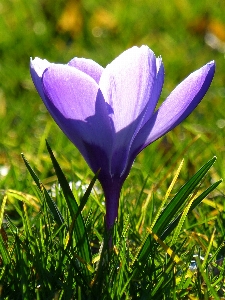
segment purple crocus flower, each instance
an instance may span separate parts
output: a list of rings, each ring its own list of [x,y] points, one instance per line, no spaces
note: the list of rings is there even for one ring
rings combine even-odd
[[[31,74],[35,87],[53,118],[62,130],[79,150],[92,170],[96,173],[100,168],[99,180],[102,186],[106,201],[106,224],[109,230],[117,217],[120,192],[123,184],[128,175],[135,158],[144,148],[171,130],[186,118],[196,107],[202,99],[210,86],[215,70],[215,65],[212,61],[191,74],[175,88],[159,108],[154,111],[161,93],[164,80],[164,69],[161,57],[156,58],[153,52],[146,46],[139,47],[133,47],[124,52],[104,68],[92,60],[81,58],[74,58],[67,64],[56,64],[37,58],[31,59],[30,68]]]

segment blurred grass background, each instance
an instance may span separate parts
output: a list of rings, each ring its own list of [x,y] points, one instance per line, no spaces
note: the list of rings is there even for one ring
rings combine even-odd
[[[224,132],[225,128],[225,112],[224,108],[225,92],[225,22],[224,18],[225,4],[223,0],[200,0],[196,1],[186,0],[163,1],[143,0],[112,1],[80,0],[57,1],[49,0],[1,0],[0,5],[0,168],[0,189],[10,188],[24,190],[29,184],[26,171],[20,155],[22,151],[43,178],[54,181],[51,165],[45,147],[45,137],[56,153],[63,169],[73,179],[74,174],[87,174],[90,170],[74,146],[67,139],[54,123],[34,88],[29,72],[29,59],[36,56],[55,62],[65,63],[75,56],[90,58],[105,66],[124,50],[135,45],[147,44],[158,56],[162,56],[165,67],[165,83],[160,102],[162,102],[178,83],[192,72],[212,60],[216,60],[216,75],[209,91],[202,102],[187,120],[172,132],[143,151],[138,157],[125,186],[133,186],[134,193],[140,191],[145,178],[149,174],[149,187],[160,179],[164,191],[168,187],[169,181],[162,182],[184,156],[185,160],[180,181],[180,185],[202,166],[207,160],[216,155],[218,160],[211,175],[212,179],[225,178],[224,164],[225,160]]]

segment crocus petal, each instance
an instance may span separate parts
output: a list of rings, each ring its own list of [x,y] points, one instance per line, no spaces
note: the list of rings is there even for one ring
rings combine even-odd
[[[43,88],[45,96],[44,102],[49,111],[59,126],[81,152],[91,167],[94,171],[103,165],[103,167],[108,170],[109,159],[112,147],[111,128],[104,99],[95,81],[89,76],[73,67],[62,65],[52,65],[43,73]],[[93,155],[89,153],[92,151],[98,150],[102,157],[97,160],[98,154]],[[102,160],[104,155],[105,160],[104,165],[101,161],[97,168],[96,163]]]
[[[153,88],[150,96],[148,105],[143,121],[141,125],[143,128],[143,125],[147,122],[154,112],[156,106],[159,98],[160,98],[161,93],[164,81],[164,67],[161,56],[160,58],[156,58],[156,65],[157,71],[155,80]]]
[[[112,108],[113,112],[111,115],[115,126],[115,131],[116,133],[133,123],[133,121],[140,117],[140,115],[148,103],[149,95],[154,83],[156,72],[156,60],[153,52],[147,46],[143,46],[140,48],[134,47],[124,52],[119,56],[110,64],[106,67],[102,74],[99,85],[106,101]],[[134,132],[137,124],[133,124],[133,128],[129,128],[129,132]],[[133,133],[130,133],[126,140],[129,140]]]
[[[52,64],[45,59],[43,60],[41,59],[36,57],[33,61],[32,57],[30,60],[30,71],[33,82],[39,94],[44,101],[45,97],[43,90],[42,83],[42,78],[43,72]]]
[[[146,108],[143,119],[141,121],[137,127],[136,130],[133,135],[129,145],[124,151],[120,149],[121,153],[125,153],[127,154],[123,156],[123,165],[119,165],[124,167],[123,168],[122,170],[120,167],[120,174],[123,178],[126,175],[124,174],[128,174],[126,169],[129,168],[127,164],[129,164],[130,156],[132,156],[131,148],[134,140],[136,136],[140,130],[151,117],[154,112],[156,106],[161,93],[164,81],[164,68],[163,63],[161,57],[160,58],[156,58],[156,65],[157,71],[154,83]],[[113,159],[115,159],[115,165],[118,155],[116,151],[116,155],[114,155]]]
[[[171,130],[183,121],[196,107],[202,99],[207,91],[210,85],[214,75],[215,69],[215,63],[212,61],[190,75],[176,87],[168,97],[139,132],[134,141],[131,151],[131,156],[136,156],[141,150],[154,141]]]
[[[92,77],[96,82],[97,83],[99,83],[100,78],[104,69],[104,68],[94,61],[90,59],[80,58],[75,57],[75,58],[71,60],[68,64],[70,66],[74,67]]]
[[[133,137],[141,125],[145,115],[148,106],[152,106],[152,110],[154,110],[157,100],[153,102],[149,101],[152,90],[153,90],[157,72],[155,55],[147,46],[143,46],[140,48],[134,47],[124,52],[110,64],[106,68],[103,72],[100,81],[99,86],[102,91],[106,101],[112,109],[110,116],[113,122],[116,136],[113,146],[114,157],[112,159],[112,174],[119,174],[123,169],[127,159],[127,155]]]

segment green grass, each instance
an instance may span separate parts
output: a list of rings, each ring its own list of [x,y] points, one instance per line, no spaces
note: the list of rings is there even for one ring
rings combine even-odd
[[[224,266],[220,267],[220,272],[216,275],[212,272],[216,260],[225,255],[224,240],[225,209],[224,200],[224,182],[217,187],[216,182],[225,177],[224,165],[225,159],[224,134],[225,122],[224,100],[225,94],[224,55],[220,48],[214,49],[205,43],[205,35],[207,30],[216,35],[225,43],[224,8],[223,1],[192,1],[188,0],[160,1],[147,0],[107,1],[73,1],[2,0],[0,4],[0,156],[0,194],[2,231],[0,237],[1,256],[0,269],[0,299],[98,299],[126,299],[206,299],[223,297],[223,287]],[[119,219],[114,230],[114,248],[109,251],[104,226],[104,198],[97,180],[91,191],[87,188],[94,176],[77,150],[54,123],[34,88],[29,73],[29,58],[37,56],[56,62],[65,63],[75,56],[90,58],[105,66],[124,50],[132,46],[147,44],[157,56],[161,55],[165,66],[165,83],[160,102],[168,95],[177,84],[191,72],[212,60],[216,60],[216,73],[209,91],[195,111],[177,128],[145,149],[137,158],[123,188],[120,204]],[[182,188],[215,155],[217,160],[207,171],[203,181],[190,189],[182,198]],[[22,151],[43,185],[36,186],[21,156]],[[59,170],[54,168],[45,143],[46,137],[67,180],[62,175]],[[198,196],[212,186],[213,190],[194,210],[191,196]],[[197,258],[198,271],[190,272],[189,268],[194,253],[206,257],[203,262]],[[183,165],[170,193],[166,193],[184,157]],[[161,211],[168,203],[172,203],[172,209]],[[67,181],[73,184],[72,192],[68,189]],[[62,189],[58,188],[58,182],[63,180]],[[81,236],[85,236],[85,244],[80,242]],[[69,16],[73,23],[68,30]],[[62,14],[66,15],[67,22],[63,21]],[[8,171],[7,176],[3,172],[5,167]],[[156,221],[157,212],[162,212]],[[175,207],[176,198],[179,204]],[[186,203],[183,208],[180,203]]]

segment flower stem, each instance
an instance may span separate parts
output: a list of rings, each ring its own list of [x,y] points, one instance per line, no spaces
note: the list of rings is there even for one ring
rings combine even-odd
[[[113,229],[112,228],[113,226],[117,217],[118,217],[118,210],[120,194],[122,186],[122,185],[120,182],[112,180],[113,181],[101,183],[103,184],[102,185],[105,197],[106,205],[106,226],[107,230]]]

